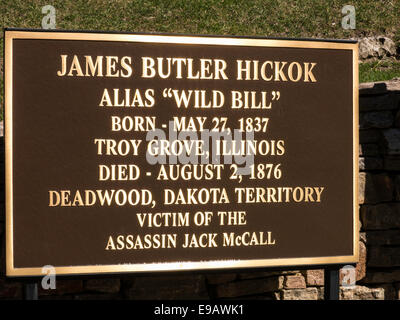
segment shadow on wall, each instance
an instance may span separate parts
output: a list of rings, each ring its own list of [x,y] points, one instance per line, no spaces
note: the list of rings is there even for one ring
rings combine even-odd
[[[360,113],[359,127],[360,137],[359,162],[360,172],[359,177],[360,187],[359,194],[361,227],[360,240],[366,247],[366,269],[365,276],[358,282],[363,286],[380,290],[379,296],[383,294],[385,299],[399,299],[400,281],[400,81],[386,81],[388,82],[360,84],[360,97],[359,101]]]

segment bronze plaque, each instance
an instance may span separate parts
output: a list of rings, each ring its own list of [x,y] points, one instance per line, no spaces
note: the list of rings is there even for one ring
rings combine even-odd
[[[7,276],[41,275],[43,265],[55,266],[57,274],[84,274],[288,266],[353,263],[358,259],[358,50],[355,42],[284,40],[254,38],[26,31],[11,30],[5,32],[5,99]]]

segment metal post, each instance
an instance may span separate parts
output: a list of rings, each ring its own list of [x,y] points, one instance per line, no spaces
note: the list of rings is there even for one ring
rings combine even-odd
[[[28,284],[24,284],[24,299],[27,300],[38,300],[38,287],[37,283],[26,283]]]
[[[339,273],[340,267],[338,266],[327,266],[324,271],[324,296],[325,300],[339,300],[339,292],[340,288],[339,283]]]

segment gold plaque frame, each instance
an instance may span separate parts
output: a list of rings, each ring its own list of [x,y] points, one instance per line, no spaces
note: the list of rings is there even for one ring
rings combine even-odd
[[[140,34],[123,34],[88,32],[31,31],[13,30],[5,30],[5,146],[6,214],[6,275],[11,277],[22,276],[42,276],[42,268],[14,268],[13,233],[13,121],[12,115],[13,105],[13,39],[45,39],[66,40],[143,42],[150,43],[191,44],[225,46],[248,46],[302,48],[351,50],[353,59],[353,181],[353,254],[346,256],[270,259],[238,260],[224,260],[200,262],[183,262],[139,264],[94,265],[80,266],[69,266],[55,267],[56,275],[89,274],[170,271],[197,270],[228,269],[299,266],[357,263],[359,255],[359,228],[358,193],[358,146],[359,142],[358,123],[358,44],[350,42],[315,40],[286,40],[255,38],[174,35]]]

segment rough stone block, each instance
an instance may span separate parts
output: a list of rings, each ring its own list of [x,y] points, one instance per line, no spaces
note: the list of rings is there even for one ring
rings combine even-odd
[[[110,278],[108,279],[92,279],[85,281],[84,286],[86,290],[99,292],[104,293],[116,293],[120,291],[120,279],[114,278]]]
[[[368,248],[368,254],[367,267],[400,267],[400,248],[397,247],[372,246]]]
[[[366,232],[366,241],[367,245],[372,246],[370,245],[377,246],[381,245],[390,246],[396,246],[394,245],[400,246],[400,231],[398,230],[384,230],[382,231],[370,231]]]
[[[373,96],[360,96],[359,101],[359,106],[360,112],[382,111],[393,110],[397,109],[399,102],[399,95],[394,93],[383,94],[385,95]]]
[[[396,45],[393,40],[385,36],[373,36],[371,37],[364,37],[359,40],[359,59],[365,59],[374,57],[377,58],[382,58],[386,56],[396,56]]]
[[[360,172],[359,174],[358,181],[359,185],[358,190],[359,191],[358,200],[359,204],[363,204],[365,201],[365,191],[366,185],[365,187],[366,181],[366,177],[367,173],[363,172]]]
[[[233,282],[228,283],[217,286],[215,291],[218,298],[237,297],[253,295],[276,291],[283,288],[283,284],[284,276],[276,276],[274,277],[266,278],[261,280],[259,279],[246,280]]]
[[[359,241],[359,261],[356,265],[356,281],[360,281],[362,279],[366,276],[366,269],[367,253],[367,249],[365,244],[361,241]]]
[[[379,174],[365,173],[363,172],[359,174],[359,204],[366,203],[370,204],[388,201],[392,201],[394,196],[394,185],[392,179],[388,175],[384,173]]]
[[[299,289],[306,288],[306,283],[305,279],[303,275],[299,273],[300,274],[285,276],[284,283],[284,288],[287,289]]]
[[[399,92],[400,90],[400,81],[397,77],[397,79],[389,80],[390,81],[385,81],[386,87],[386,89],[390,92]]]
[[[307,270],[303,273],[305,274],[306,284],[309,286],[323,286],[324,284],[324,271],[323,269],[320,269],[316,270]]]
[[[396,128],[393,128],[389,129],[383,130],[383,140],[385,148],[385,153],[389,155],[400,155],[400,129]]]
[[[341,287],[340,290],[340,300],[384,300],[384,289],[382,288],[370,288],[363,286],[356,286],[354,287]]]
[[[400,228],[400,203],[381,203],[383,204],[371,205],[364,205],[361,207],[360,214],[361,221],[363,226],[363,230],[383,230],[387,229]],[[368,240],[368,234],[367,236],[367,242]]]
[[[359,92],[361,96],[376,95],[385,93],[393,91],[400,91],[400,81],[396,80],[393,80],[389,81],[378,82],[360,83],[359,86]]]
[[[180,299],[185,300],[189,299],[193,300],[202,299],[207,299],[209,298],[205,283],[205,278],[201,275],[183,275],[185,276],[145,277],[140,277],[136,278],[132,287],[126,291],[126,294],[129,299],[146,300],[169,300]]]
[[[373,112],[361,113],[359,117],[359,129],[368,129],[375,128],[380,129],[389,128],[393,125],[394,121],[394,116],[392,112],[390,111],[382,111],[378,112]]]
[[[318,300],[319,293],[317,288],[308,288],[304,289],[298,289],[282,290],[281,296],[282,300]]]

